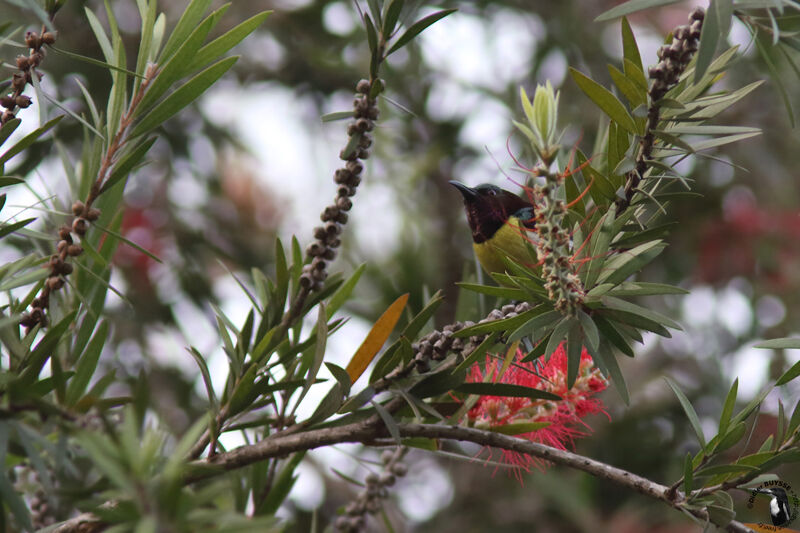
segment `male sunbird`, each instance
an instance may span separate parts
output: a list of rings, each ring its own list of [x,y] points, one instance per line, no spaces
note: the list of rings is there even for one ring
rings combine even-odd
[[[448,182],[458,189],[463,198],[467,218],[472,234],[474,251],[484,270],[491,275],[505,272],[506,268],[502,258],[502,254],[524,265],[534,263],[536,259],[529,249],[535,234],[530,232],[535,226],[533,219],[534,214],[533,207],[528,201],[513,193],[491,184],[482,184],[472,188],[456,181]]]

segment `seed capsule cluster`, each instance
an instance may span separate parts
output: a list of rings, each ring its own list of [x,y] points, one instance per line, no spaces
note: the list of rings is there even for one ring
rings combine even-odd
[[[72,207],[74,218],[71,226],[63,226],[58,230],[59,239],[56,253],[52,255],[47,265],[49,273],[42,290],[32,302],[30,312],[24,313],[19,323],[29,331],[38,324],[47,326],[46,310],[49,304],[50,294],[62,288],[65,284],[66,277],[72,273],[74,267],[67,260],[71,257],[77,257],[83,253],[83,247],[73,239],[73,234],[81,238],[85,235],[91,222],[97,221],[101,212],[95,208],[89,208],[82,202],[75,202]]]
[[[648,162],[651,158],[655,141],[653,130],[657,129],[660,118],[660,108],[657,104],[671,88],[676,85],[698,47],[700,37],[705,14],[704,10],[698,7],[689,16],[689,24],[678,26],[673,32],[673,38],[672,42],[659,48],[658,53],[659,63],[649,69],[648,74],[653,81],[649,90],[651,102],[648,112],[647,132],[641,140],[641,149],[636,162],[635,169],[627,173],[624,197],[617,200],[617,216],[629,206],[636,188],[648,167]]]
[[[348,219],[348,212],[352,207],[351,197],[355,195],[364,167],[362,160],[369,158],[369,149],[372,144],[372,137],[370,133],[374,128],[379,112],[375,95],[383,90],[383,82],[379,80],[360,80],[356,86],[353,119],[348,125],[347,130],[349,141],[339,156],[347,164],[335,171],[334,180],[338,187],[334,202],[325,208],[320,217],[323,224],[314,229],[314,240],[305,251],[312,261],[304,266],[300,279],[300,284],[305,290],[312,291],[319,290],[327,276],[327,263],[335,258],[336,250],[341,244],[340,234]]]
[[[696,8],[689,16],[690,24],[679,26],[673,31],[673,39],[671,44],[660,47],[657,53],[660,62],[649,69],[648,73],[650,78],[654,80],[649,92],[653,101],[660,100],[669,89],[676,85],[681,75],[697,50],[705,14],[702,8]]]
[[[372,386],[377,390],[385,390],[391,382],[409,375],[415,369],[420,373],[428,372],[431,367],[431,361],[443,361],[449,352],[457,352],[467,355],[474,351],[486,337],[486,335],[476,335],[466,338],[454,337],[454,333],[476,324],[471,321],[458,321],[444,327],[440,330],[435,330],[422,337],[416,342],[412,344],[413,358],[409,364],[399,366]],[[508,304],[492,311],[478,323],[483,324],[489,322],[514,317],[531,309],[531,305],[526,302],[521,302],[517,304]]]
[[[335,522],[335,528],[337,532],[346,533],[357,533],[365,530],[367,514],[377,514],[382,509],[383,501],[388,498],[389,494],[388,488],[394,485],[397,478],[404,477],[407,473],[407,467],[401,461],[406,451],[405,447],[398,447],[395,451],[385,450],[380,457],[384,467],[380,474],[374,472],[367,475],[365,481],[365,488],[345,508],[345,514],[337,518]]]
[[[28,84],[32,84],[34,75],[41,79],[41,74],[35,71],[45,57],[44,45],[52,45],[56,39],[55,33],[46,31],[40,36],[35,32],[27,32],[25,42],[30,50],[29,55],[19,55],[16,59],[16,64],[18,71],[13,74],[10,86],[11,92],[0,96],[0,106],[5,109],[0,114],[0,126],[15,118],[17,108],[24,109],[30,106],[32,102],[30,97],[22,94]]]

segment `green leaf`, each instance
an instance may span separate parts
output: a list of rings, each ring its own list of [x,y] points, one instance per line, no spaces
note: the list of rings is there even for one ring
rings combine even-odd
[[[601,315],[595,315],[593,318],[599,330],[608,341],[624,354],[630,357],[634,357],[634,352],[630,345],[623,335],[614,325],[614,324],[605,317]]]
[[[212,2],[211,0],[192,0],[183,13],[177,24],[164,47],[158,62],[162,64],[167,60],[177,51],[182,44],[189,40],[190,36],[200,23],[204,15],[209,8]]]
[[[602,303],[608,308],[639,315],[644,318],[673,329],[682,330],[681,326],[676,322],[670,318],[659,313],[621,299],[606,295],[601,298]]]
[[[384,18],[383,31],[385,38],[389,38],[393,33],[401,12],[404,6],[404,0],[390,0],[387,8],[386,9],[386,14]]]
[[[540,399],[554,401],[560,401],[561,397],[549,392],[529,387],[505,383],[495,383],[487,382],[485,383],[465,383],[455,388],[455,390],[462,393],[489,396],[512,397],[526,397],[535,400]]]
[[[399,446],[401,443],[401,437],[397,423],[388,411],[379,403],[371,399],[370,402],[384,423],[391,436]]]
[[[684,494],[690,495],[693,487],[693,462],[691,453],[687,452],[684,464],[684,477],[683,482]]]
[[[339,112],[334,112],[328,113],[322,116],[321,119],[322,123],[349,119],[353,118],[353,111],[341,111]]]
[[[0,167],[15,155],[31,145],[40,137],[55,126],[65,115],[59,115],[27,135],[21,139],[13,146],[0,156]]]
[[[188,38],[181,42],[180,47],[170,59],[164,63],[165,57],[164,53],[158,64],[162,67],[148,88],[137,108],[138,115],[149,110],[158,99],[173,86],[173,84],[188,73],[187,67],[198,52],[204,40],[215,22],[212,14],[200,24],[194,28]],[[207,0],[199,0],[206,2]]]
[[[600,220],[595,228],[593,237],[590,241],[590,259],[585,271],[584,286],[592,289],[601,273],[609,252],[609,246],[614,233],[613,229],[614,225],[616,209],[616,205],[612,204],[606,214]]]
[[[690,293],[688,290],[672,285],[659,283],[641,282],[623,282],[610,290],[608,293],[614,296],[640,296],[653,295],[676,294],[682,295]]]
[[[456,11],[458,9],[452,8],[436,12],[421,19],[410,26],[406,31],[389,49],[386,53],[386,57],[387,57],[404,46],[419,34],[434,23]]]
[[[186,349],[190,353],[197,364],[202,376],[209,402],[216,413],[219,403],[213,387],[213,382],[210,375],[210,372],[206,363],[205,359],[196,348],[192,347]]]
[[[333,385],[329,391],[319,404],[313,414],[307,419],[306,424],[310,426],[317,423],[325,420],[338,411],[342,405],[344,397],[341,386],[338,382]]]
[[[257,371],[257,366],[253,364],[247,369],[237,383],[231,395],[228,405],[228,412],[230,416],[240,413],[248,407],[255,398],[254,388]],[[231,355],[229,353],[229,360],[233,360]]]
[[[582,329],[580,325],[580,321],[572,319],[567,336],[567,360],[568,364],[567,373],[567,386],[570,390],[574,385],[579,371],[583,346],[583,342],[584,338]]]
[[[221,36],[202,47],[195,56],[187,70],[193,71],[203,67],[216,59],[238,44],[246,37],[260,26],[273,11],[263,11],[241,23]]]
[[[336,291],[330,298],[326,307],[327,309],[327,319],[330,320],[337,310],[349,299],[352,292],[366,268],[366,263],[361,263],[353,273]]]
[[[788,370],[776,381],[776,386],[781,386],[786,384],[800,376],[800,361],[798,361]]]
[[[567,337],[573,322],[573,318],[566,316],[554,327],[553,332],[547,342],[544,354],[547,358],[551,357],[553,353],[557,350],[559,346]]]
[[[434,294],[426,305],[406,326],[401,333],[401,336],[410,340],[415,339],[418,334],[433,315],[440,305],[445,299],[441,290]]]
[[[21,122],[21,119],[17,118],[14,118],[3,125],[0,129],[0,147],[7,139],[17,128]]]
[[[522,289],[509,287],[483,285],[481,284],[465,282],[457,282],[456,285],[467,290],[481,294],[512,300],[525,300],[528,296],[527,292]]]
[[[570,72],[574,80],[585,94],[605,113],[616,123],[630,133],[636,135],[638,134],[638,129],[634,120],[625,107],[611,92],[601,85],[574,68],[570,68]]]
[[[369,48],[373,58],[375,58],[377,53],[378,38],[377,37],[377,31],[373,23],[371,18],[368,14],[364,14],[363,18],[365,27],[367,33],[367,37]]]
[[[620,322],[619,326],[625,325],[632,326],[631,330],[626,332],[628,336],[633,338],[632,332],[638,329],[644,329],[666,338],[671,338],[671,333],[660,323],[647,318],[635,313],[605,308],[599,309],[595,312],[595,317],[603,316],[612,321]]]
[[[313,362],[305,377],[306,383],[298,401],[299,402],[316,379],[318,373],[324,359],[327,341],[328,331],[326,317],[325,306],[321,303],[319,307],[318,317],[316,331],[316,342]]]
[[[284,465],[263,501],[258,505],[254,514],[259,515],[274,515],[277,510],[286,500],[298,477],[294,473],[297,467],[301,462],[306,452],[302,451],[294,454],[291,457]],[[254,523],[249,526],[243,524],[242,531],[263,530],[271,529],[260,527]]]
[[[483,355],[497,342],[497,338],[500,336],[500,332],[492,332],[468,355],[465,358],[454,370],[454,374],[466,372],[469,367],[470,367]]]
[[[730,420],[732,416],[737,396],[738,386],[738,377],[732,385],[727,395],[725,402],[724,402],[719,424],[719,428],[718,435],[724,435],[729,427]]]
[[[530,336],[534,339],[540,339],[544,337],[547,332],[551,331],[556,322],[561,319],[562,316],[560,312],[553,310],[538,314],[520,326],[507,337],[507,342],[514,342],[526,336]]]
[[[101,187],[99,194],[103,194],[121,180],[127,177],[146,154],[158,138],[154,136],[141,142],[132,150],[128,153],[115,164],[110,174]]]
[[[10,234],[11,234],[17,230],[26,226],[37,219],[35,218],[29,218],[11,224],[5,223],[0,223],[0,238],[2,238]]]
[[[741,421],[745,421],[754,411],[760,407],[760,405],[772,389],[774,387],[766,387],[757,395],[732,419],[732,423],[737,423]]]
[[[21,495],[15,490],[13,485],[8,478],[6,474],[5,468],[0,471],[0,498],[10,511],[19,525],[27,531],[34,531],[32,524],[30,514],[27,506]],[[4,427],[0,426],[0,429],[7,430]],[[0,521],[4,517],[0,515]]]
[[[626,98],[633,108],[646,103],[647,99],[646,92],[641,91],[640,87],[614,66],[608,64],[608,69],[613,82]]]
[[[714,449],[714,453],[719,453],[732,447],[741,441],[745,434],[746,430],[746,425],[744,421],[741,421],[731,427],[729,431],[725,435],[721,437]]]
[[[680,0],[629,0],[628,2],[618,5],[595,18],[594,22],[601,22],[610,20],[643,10],[667,5],[676,3]]]
[[[131,133],[131,137],[141,135],[155,128],[195,100],[202,94],[236,63],[238,56],[233,56],[222,60],[210,66],[196,75],[171,94],[140,120]]]
[[[326,362],[325,365],[334,377],[339,384],[341,385],[345,395],[349,394],[350,387],[351,385],[349,377],[345,369],[335,364]]]
[[[623,50],[623,55],[624,59],[630,61],[639,71],[643,71],[643,66],[638,46],[634,34],[627,18],[623,17],[621,23],[621,27]],[[628,73],[626,68],[626,75]]]
[[[50,49],[59,54],[64,55],[73,59],[106,69],[116,71],[129,76],[142,78],[144,77],[135,72],[125,68],[122,68],[114,64],[99,60],[86,56],[52,46]]]
[[[114,63],[114,57],[113,48],[109,39],[103,28],[101,23],[95,14],[85,5],[84,10],[90,26],[99,44],[105,58],[108,63]]]
[[[719,28],[720,39],[724,41],[728,35],[731,27],[733,12],[733,0],[715,0],[708,8],[712,7],[716,9],[716,17]]]
[[[778,338],[776,339],[767,340],[753,346],[756,348],[769,349],[800,349],[800,338]]]
[[[684,393],[680,389],[677,384],[667,377],[663,377],[677,397],[700,443],[702,448],[706,448],[706,443],[698,416],[691,403]]]
[[[69,382],[66,393],[65,401],[67,405],[75,406],[86,390],[91,380],[94,376],[102,350],[108,338],[109,323],[105,321],[101,321],[94,335],[78,360],[75,370],[75,374]]]
[[[711,0],[703,22],[703,28],[700,34],[700,47],[697,52],[697,60],[694,67],[694,82],[698,83],[705,74],[717,49],[720,39],[720,24],[717,5],[721,0]]]
[[[584,333],[584,337],[588,343],[587,347],[591,353],[599,348],[600,338],[598,329],[592,318],[583,311],[579,309],[577,315],[582,329]]]
[[[630,250],[623,251],[607,260],[603,266],[603,271],[597,281],[618,284],[623,282],[630,276],[640,270],[662,252],[666,245],[660,240],[656,240],[638,246]]]
[[[539,309],[532,309],[516,316],[502,319],[489,321],[465,328],[454,333],[453,336],[457,338],[463,338],[472,336],[481,335],[497,331],[510,331],[514,330],[535,316],[540,314]]]

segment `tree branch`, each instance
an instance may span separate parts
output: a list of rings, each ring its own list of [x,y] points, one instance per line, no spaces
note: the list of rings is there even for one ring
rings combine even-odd
[[[402,437],[416,437],[445,439],[479,444],[526,454],[563,466],[582,471],[599,478],[605,479],[667,504],[675,509],[684,511],[703,521],[712,520],[705,510],[685,506],[685,497],[679,490],[671,494],[669,487],[627,471],[572,452],[498,433],[466,427],[428,424],[398,424],[398,429]],[[337,427],[326,428],[270,438],[201,460],[190,463],[190,472],[183,481],[188,484],[214,477],[222,473],[244,467],[266,459],[284,456],[298,451],[309,450],[324,446],[349,442],[361,443],[369,445],[381,444],[389,435],[387,429],[373,418],[367,420]],[[99,530],[85,528],[99,524],[99,517],[92,522],[85,514],[61,524],[53,533],[67,533]],[[717,524],[734,533],[745,533],[751,530],[739,522],[733,521],[727,524]]]

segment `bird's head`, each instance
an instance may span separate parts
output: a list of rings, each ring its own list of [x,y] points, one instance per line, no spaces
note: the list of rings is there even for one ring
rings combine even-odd
[[[467,218],[472,234],[474,242],[479,243],[490,239],[494,234],[508,219],[512,215],[520,210],[531,206],[530,203],[513,193],[491,184],[482,184],[472,188],[456,181],[448,182],[459,190],[463,198]]]

